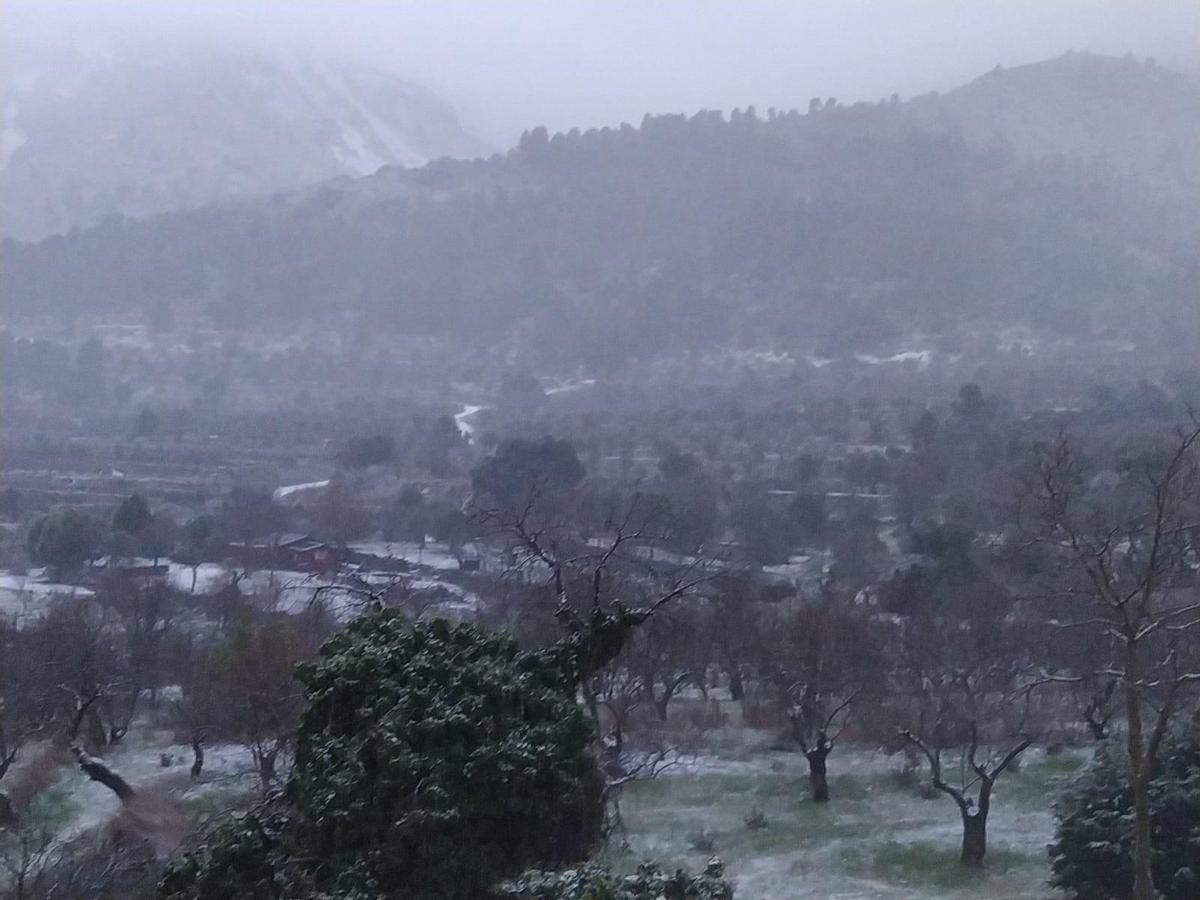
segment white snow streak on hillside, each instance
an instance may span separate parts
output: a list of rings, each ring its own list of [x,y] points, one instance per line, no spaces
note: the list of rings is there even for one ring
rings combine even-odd
[[[887,363],[917,362],[920,368],[925,368],[932,362],[933,350],[921,350],[919,351],[901,351],[889,357],[880,357],[868,354],[856,353],[855,357],[859,362],[870,365],[879,365]]]
[[[273,493],[273,499],[277,501],[285,499],[298,493],[323,489],[329,486],[331,482],[326,480],[282,486],[276,489]]]
[[[354,175],[366,175],[374,172],[384,165],[419,166],[428,160],[412,148],[406,138],[369,108],[346,84],[343,76],[322,64],[305,63],[292,59],[284,64],[292,78],[316,108],[330,112],[337,122],[342,145],[331,148],[335,158]]]
[[[338,92],[345,103],[359,115],[371,129],[371,136],[390,153],[394,162],[406,166],[416,166],[424,163],[428,160],[413,149],[402,135],[377,116],[348,89],[342,77],[338,74],[326,71],[324,75],[331,88]]]
[[[10,102],[5,105],[2,120],[0,124],[0,170],[6,168],[12,157],[18,149],[26,144],[28,140],[27,136],[16,127],[17,107],[16,102]]]
[[[344,147],[335,147],[333,152],[339,164],[352,174],[362,176],[373,174],[389,162],[369,149],[361,133],[344,121],[339,123]]]

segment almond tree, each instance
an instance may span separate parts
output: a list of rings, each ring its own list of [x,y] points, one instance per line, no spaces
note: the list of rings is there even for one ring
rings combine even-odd
[[[792,733],[808,763],[811,794],[814,802],[823,803],[830,799],[827,770],[827,761],[850,718],[854,705],[872,683],[878,683],[882,670],[881,652],[869,618],[845,598],[827,592],[820,599],[802,604],[781,623],[783,643],[778,652],[781,676],[785,683]]]
[[[1014,764],[1034,740],[1031,736],[1015,731],[997,744],[982,735],[980,718],[971,718],[963,722],[947,707],[934,706],[936,716],[931,728],[921,737],[921,731],[902,730],[902,736],[918,748],[927,761],[933,787],[951,798],[959,809],[963,829],[960,858],[963,865],[976,868],[983,865],[987,847],[987,824],[995,784],[1000,775]],[[967,729],[967,743],[965,749],[959,744],[960,738],[950,736],[955,734],[954,724]],[[951,761],[948,765],[944,757],[952,747]]]
[[[518,513],[496,508],[474,510],[479,522],[497,528],[510,544],[511,572],[552,591],[556,618],[568,644],[580,648],[581,692],[594,722],[599,723],[599,698],[594,677],[617,659],[640,627],[661,610],[680,599],[695,596],[699,588],[719,575],[718,565],[704,558],[655,559],[665,540],[660,529],[645,519],[635,494],[620,517],[607,520],[601,537],[583,534],[539,509],[543,488],[535,484]]]
[[[687,684],[703,678],[703,671],[694,666],[695,660],[691,651],[697,640],[693,623],[685,616],[671,616],[668,610],[641,625],[622,658],[624,665],[638,676],[639,690],[651,703],[660,722],[667,722],[670,702]]]
[[[817,803],[827,803],[830,798],[827,769],[827,760],[849,719],[851,707],[858,695],[852,693],[843,697],[836,694],[831,697],[817,692],[810,693],[807,685],[800,685],[794,697],[790,716],[794,735],[808,763],[810,788],[813,801]]]
[[[214,650],[187,698],[193,728],[218,738],[237,740],[250,750],[263,792],[267,793],[276,780],[278,764],[290,748],[302,706],[302,690],[294,675],[295,665],[313,655],[315,648],[306,645],[292,621],[281,615],[259,622],[244,622],[226,642]]]
[[[979,868],[986,857],[988,820],[995,783],[1002,774],[1011,768],[1034,740],[1033,694],[1044,682],[1029,675],[1033,668],[1025,653],[1032,642],[1023,629],[997,608],[992,614],[960,618],[942,610],[907,623],[899,640],[902,645],[901,662],[893,676],[899,682],[895,693],[912,724],[899,733],[926,758],[933,788],[954,800],[962,822],[961,864]]]
[[[595,745],[603,752],[600,711],[606,687],[615,687],[609,677],[614,669],[630,669],[626,659],[631,642],[646,623],[671,604],[693,596],[719,573],[715,564],[702,558],[677,558],[665,563],[655,559],[655,551],[664,545],[663,533],[643,516],[636,494],[620,517],[608,520],[601,536],[593,536],[542,515],[537,505],[541,488],[534,485],[519,512],[494,509],[476,511],[479,521],[498,528],[510,545],[513,573],[552,592],[560,633],[555,652],[564,659],[588,711]],[[608,821],[606,832],[620,827],[619,796],[630,775],[627,766],[624,774],[606,770],[603,797]],[[655,698],[651,681],[650,695],[664,718],[671,694],[683,683],[672,665],[665,694]],[[673,751],[659,747],[632,769],[644,776],[645,761]],[[648,688],[645,674],[634,672],[639,694]],[[659,770],[655,764],[648,766],[651,775]]]

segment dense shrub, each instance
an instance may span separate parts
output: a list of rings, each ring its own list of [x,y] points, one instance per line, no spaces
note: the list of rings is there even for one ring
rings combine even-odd
[[[174,867],[162,883],[160,895],[167,898],[271,897],[404,898],[408,900],[478,900],[502,879],[533,866],[555,867],[581,859],[596,841],[602,817],[601,782],[590,747],[592,728],[575,696],[575,680],[563,671],[560,654],[522,652],[510,638],[470,625],[436,621],[412,624],[390,609],[356,621],[324,646],[317,661],[300,669],[308,704],[299,728],[296,760],[283,811],[269,818],[249,816],[218,828],[206,846]]]
[[[498,880],[534,865],[556,865],[582,858],[598,836],[602,812],[601,785],[590,745],[592,730],[573,690],[550,657],[522,652],[510,637],[440,620],[412,625],[396,614],[387,612],[356,622],[325,646],[317,663],[301,669],[309,704],[302,720],[295,773],[288,791],[304,818],[306,843],[334,884],[385,891],[388,896],[477,898]]]
[[[164,900],[225,900],[234,896],[241,900],[275,900],[279,898],[304,896],[306,879],[300,867],[291,865],[283,842],[287,834],[288,820],[281,816],[246,815],[220,825],[209,834],[202,848],[186,856],[170,868],[159,885],[158,896]]]

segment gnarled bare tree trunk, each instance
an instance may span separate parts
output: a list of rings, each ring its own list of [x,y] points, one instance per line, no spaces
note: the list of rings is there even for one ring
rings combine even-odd
[[[1134,879],[1132,900],[1155,900],[1157,894],[1153,880],[1151,814],[1149,793],[1150,771],[1153,761],[1145,751],[1141,705],[1135,689],[1130,686],[1126,693],[1127,741],[1134,809]]]
[[[193,751],[193,761],[190,771],[190,776],[193,780],[199,778],[202,772],[205,758],[203,747],[203,736],[198,734],[193,736],[191,744]]]
[[[977,787],[977,799],[973,800],[968,794],[969,783],[957,788],[944,780],[940,746],[930,746],[910,731],[902,731],[901,735],[924,754],[929,764],[933,787],[953,799],[959,810],[963,829],[960,860],[965,867],[978,868],[983,866],[987,850],[987,822],[990,809],[990,801],[995,782],[1002,773],[1014,765],[1020,756],[1032,743],[1031,738],[1020,739],[997,761],[982,761],[976,758],[980,747],[977,727],[971,723],[971,743],[965,754],[965,762],[973,776],[973,782]]]
[[[829,801],[830,797],[827,773],[827,758],[831,749],[829,745],[822,743],[805,754],[809,765],[809,779],[813,802],[824,803]]]
[[[135,792],[126,780],[110,768],[101,760],[88,754],[80,746],[72,746],[71,750],[78,762],[80,768],[90,779],[102,784],[112,790],[123,803],[127,803],[133,799]]]
[[[982,868],[985,859],[987,846],[986,834],[987,814],[980,811],[962,810],[963,835],[960,859],[963,865],[972,868]]]

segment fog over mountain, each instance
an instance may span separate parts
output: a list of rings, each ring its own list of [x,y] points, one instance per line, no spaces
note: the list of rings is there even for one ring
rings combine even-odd
[[[145,314],[159,321],[202,318],[217,328],[287,320],[436,336],[515,351],[557,368],[583,362],[602,368],[687,350],[745,344],[797,351],[880,350],[917,332],[943,335],[959,346],[973,330],[1025,326],[1056,337],[1116,339],[1186,351],[1197,330],[1195,245],[1200,229],[1194,198],[1200,179],[1200,81],[1136,58],[1069,55],[1048,62],[991,72],[948,94],[849,105],[814,98],[803,110],[746,110],[646,117],[640,125],[551,134],[543,128],[529,130],[510,153],[472,162],[442,161],[416,170],[397,167],[273,199],[100,227],[32,247],[4,246],[4,282],[13,315]]]
[[[998,64],[1010,67],[1074,51],[1155,57],[1164,66],[1195,69],[1200,36],[1200,6],[1190,0],[1005,0],[995,3],[946,3],[939,0],[754,0],[730,4],[708,0],[510,0],[442,0],[437,3],[371,0],[348,3],[247,0],[243,2],[9,0],[0,27],[11,42],[65,38],[117,48],[149,47],[167,51],[199,45],[314,52],[369,64],[427,86],[453,104],[493,144],[508,146],[527,128],[543,124],[553,131],[638,121],[645,114],[748,106],[790,108],[814,95],[839,97],[842,103],[949,89]]]
[[[811,900],[1198,899],[1200,877],[1200,1],[1177,0],[5,0],[0,8],[0,810],[0,897],[16,900]]]
[[[340,175],[366,176],[384,165],[414,166],[442,156],[471,157],[485,153],[487,145],[467,131],[447,103],[427,90],[372,67],[275,50],[227,48],[213,43],[172,52],[139,46],[134,50],[93,47],[89,50],[62,44],[22,48],[13,65],[12,86],[4,101],[0,141],[0,190],[4,198],[3,234],[27,240],[94,224],[115,213],[135,217],[311,184]]]
[[[542,124],[554,131],[639,121],[644,114],[756,107],[793,108],[813,96],[837,96],[843,103],[953,88],[997,63],[1011,67],[1073,50],[1155,57],[1166,66],[1187,69],[1200,38],[1200,7],[1183,1],[1146,4],[1084,0],[957,7],[921,0],[896,3],[840,2],[724,4],[707,2],[607,3],[356,3],[331,17],[327,3],[127,3],[10,2],[0,23],[4,91],[0,120],[0,188],[6,203],[0,233],[30,240],[97,222],[111,212],[136,216],[310,184],[335,175],[368,175],[382,164],[416,165],[441,156],[467,158],[512,145],[523,131]]]

